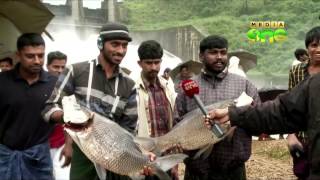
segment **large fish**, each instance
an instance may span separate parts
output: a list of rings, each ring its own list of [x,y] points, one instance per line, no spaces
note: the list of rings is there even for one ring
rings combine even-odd
[[[91,161],[106,169],[121,175],[125,175],[129,176],[133,179],[137,179],[141,178],[139,174],[145,166],[151,167],[154,173],[161,179],[171,179],[165,172],[177,164],[183,161],[187,156],[183,154],[175,154],[162,157],[158,157],[155,161],[151,162],[148,157],[138,145],[134,141],[134,136],[114,122],[96,113],[92,116],[91,120],[87,123],[72,120],[73,114],[79,118],[84,117],[83,114],[91,114],[93,113],[82,107],[74,108],[74,105],[63,105],[66,110],[64,117],[66,117],[65,121],[67,122],[66,129],[68,133],[83,152]],[[73,113],[70,109],[74,109]],[[69,104],[65,103],[62,104]]]
[[[180,145],[184,150],[194,150],[199,149],[199,151],[195,154],[194,158],[199,158],[202,154],[202,158],[208,157],[212,149],[214,144],[220,141],[226,137],[233,134],[235,127],[231,127],[230,124],[221,124],[222,129],[224,133],[223,137],[218,138],[214,133],[205,126],[203,115],[199,108],[187,113],[183,116],[183,120],[178,123],[173,129],[166,134],[162,136],[153,138],[143,137],[136,138],[135,141],[147,150],[155,152],[158,154],[164,152],[169,149],[176,145]],[[235,105],[238,107],[248,105],[252,103],[253,99],[244,92],[236,99],[233,99],[221,101],[205,107],[208,110],[219,109],[227,107],[230,105]]]
[[[137,143],[141,144],[144,148],[150,151],[156,152],[158,154],[164,152],[169,149],[178,144],[185,150],[193,150],[200,149],[194,158],[198,158],[201,154],[203,157],[207,157],[211,151],[213,144],[217,143],[223,139],[229,134],[233,132],[234,128],[232,128],[227,124],[222,124],[221,126],[224,134],[220,139],[210,130],[205,126],[204,119],[203,115],[200,109],[196,109],[188,113],[183,116],[183,120],[178,123],[174,128],[165,135],[153,138],[144,137],[140,137],[135,139]],[[234,100],[227,100],[225,101],[221,101],[205,107],[208,110],[219,108],[223,108],[228,106],[234,103]]]

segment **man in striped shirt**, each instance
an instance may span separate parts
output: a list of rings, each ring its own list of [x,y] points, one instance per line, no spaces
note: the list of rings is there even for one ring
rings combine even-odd
[[[93,111],[109,118],[117,123],[128,131],[133,132],[136,126],[137,119],[136,98],[136,91],[134,87],[134,81],[124,74],[119,66],[126,53],[128,44],[131,40],[126,26],[116,23],[109,23],[101,28],[98,42],[98,46],[100,53],[96,59],[71,65],[60,75],[53,92],[47,103],[43,112],[43,116],[46,121],[57,122],[63,122],[63,112],[61,108],[61,101],[63,97],[74,94],[79,104],[89,107]],[[102,173],[97,174],[94,164],[83,154],[76,144],[73,145],[73,156],[71,164],[70,180],[83,179],[98,179],[98,176],[103,179],[129,179],[128,177],[120,175],[107,171],[106,174]]]

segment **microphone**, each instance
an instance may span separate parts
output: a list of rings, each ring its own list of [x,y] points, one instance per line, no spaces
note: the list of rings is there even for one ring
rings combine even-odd
[[[199,87],[197,83],[194,81],[189,79],[187,80],[183,80],[182,83],[182,88],[187,96],[194,99],[196,102],[196,103],[200,109],[202,113],[206,116],[208,115],[208,113],[198,95],[199,93]],[[224,132],[222,130],[222,129],[219,124],[215,123],[214,123],[212,127],[212,130],[215,135],[219,138],[223,136],[224,134]]]

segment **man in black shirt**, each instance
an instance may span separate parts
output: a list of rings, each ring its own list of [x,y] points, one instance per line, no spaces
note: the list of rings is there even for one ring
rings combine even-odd
[[[225,123],[230,121],[231,125],[240,127],[244,129],[249,133],[253,135],[263,132],[272,134],[285,133],[291,133],[299,131],[299,130],[306,131],[309,139],[310,145],[308,149],[308,162],[310,165],[308,180],[320,180],[320,110],[320,98],[319,94],[320,84],[320,75],[319,73],[309,78],[304,80],[289,92],[279,96],[273,101],[268,101],[255,107],[247,106],[239,108],[231,107],[224,109],[217,109],[210,112],[210,118],[221,123]],[[320,45],[317,45],[317,54],[320,54]],[[211,123],[207,120],[208,129]],[[320,56],[316,56],[317,60],[320,60]]]
[[[48,142],[48,137],[52,130],[52,125],[45,122],[41,115],[41,111],[44,107],[46,101],[52,92],[56,79],[55,77],[50,75],[41,68],[44,62],[45,47],[45,43],[41,35],[33,33],[29,33],[19,36],[17,43],[17,55],[19,62],[12,70],[4,72],[0,74],[0,80],[1,84],[0,89],[0,169],[1,179],[52,179],[52,163],[50,157]]]

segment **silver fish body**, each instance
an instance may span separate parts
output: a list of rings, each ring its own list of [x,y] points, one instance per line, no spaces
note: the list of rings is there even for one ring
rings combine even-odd
[[[207,148],[223,139],[231,132],[233,128],[226,124],[222,124],[222,129],[225,135],[220,138],[214,135],[214,133],[205,126],[204,119],[203,115],[200,109],[196,109],[188,113],[183,116],[183,120],[178,123],[173,129],[166,134],[162,136],[154,138],[138,138],[136,142],[140,144],[146,149],[156,152],[164,152],[174,146],[178,144],[185,150],[194,150],[198,149]],[[224,108],[234,103],[234,100],[228,100],[215,103],[206,107],[207,110],[210,110],[218,108]]]
[[[92,161],[98,164],[104,168],[118,174],[134,177],[142,171],[145,165],[154,169],[156,175],[160,176],[161,179],[168,179],[168,177],[161,177],[167,175],[164,172],[183,160],[186,156],[182,154],[175,156],[173,155],[159,158],[154,162],[150,162],[148,156],[142,153],[142,151],[138,145],[134,141],[134,136],[121,127],[116,123],[98,114],[94,114],[92,122],[87,128],[75,131],[71,128],[66,128],[66,130],[86,156]],[[160,164],[166,164],[166,168],[161,170]]]

